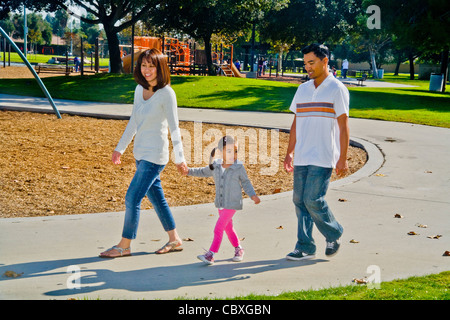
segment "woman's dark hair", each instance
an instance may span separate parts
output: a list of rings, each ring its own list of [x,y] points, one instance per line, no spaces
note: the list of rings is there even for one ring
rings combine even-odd
[[[329,58],[330,55],[328,47],[322,44],[314,43],[313,43],[302,49],[302,53],[305,54],[309,54],[307,53],[313,52],[316,56],[322,60],[322,59],[326,57]]]
[[[170,71],[167,62],[167,57],[163,54],[157,49],[150,49],[145,51],[140,54],[137,60],[136,66],[134,70],[134,78],[136,82],[148,90],[150,86],[149,84],[141,72],[141,66],[144,59],[149,63],[155,66],[157,70],[157,85],[153,88],[154,93],[159,89],[160,89],[167,85],[170,85]]]
[[[219,149],[220,151],[224,151],[223,150],[227,144],[233,144],[235,143],[233,137],[229,136],[224,136],[219,142],[218,147],[214,148],[211,153],[210,160],[209,168],[212,170],[214,170],[214,168],[212,164],[212,161],[216,151],[216,149]]]

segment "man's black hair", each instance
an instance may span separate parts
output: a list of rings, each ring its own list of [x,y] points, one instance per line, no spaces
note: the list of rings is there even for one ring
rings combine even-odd
[[[302,49],[302,52],[304,55],[309,53],[312,52],[319,58],[322,60],[322,59],[326,57],[329,58],[330,55],[328,47],[322,44],[314,43],[313,43]]]

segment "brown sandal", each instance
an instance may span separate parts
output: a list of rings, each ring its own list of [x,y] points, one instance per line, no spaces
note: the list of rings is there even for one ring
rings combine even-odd
[[[182,243],[178,241],[174,241],[172,242],[168,242],[161,248],[154,253],[159,254],[163,254],[171,252],[179,252],[183,250],[183,248],[178,247],[181,246]],[[163,251],[167,249],[165,248],[169,248],[169,250],[165,251]]]

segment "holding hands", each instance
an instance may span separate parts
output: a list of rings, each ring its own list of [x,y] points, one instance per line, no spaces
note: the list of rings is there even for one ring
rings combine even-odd
[[[185,176],[187,175],[189,170],[186,163],[184,162],[182,163],[176,164],[178,172],[183,175]]]

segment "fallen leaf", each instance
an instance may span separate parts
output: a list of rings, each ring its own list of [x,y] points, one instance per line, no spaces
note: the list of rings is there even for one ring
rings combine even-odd
[[[275,229],[283,229],[283,226],[280,226]]]
[[[346,202],[347,200],[348,199],[341,198],[337,200],[340,202]]]
[[[407,235],[419,235],[419,234],[413,231],[411,231],[407,233],[409,234]]]
[[[422,228],[427,228],[427,225],[420,224],[416,224],[417,227]]]
[[[440,239],[438,238],[442,237],[442,235],[435,235],[431,236],[427,236],[427,238],[434,239]]]
[[[355,278],[351,281],[354,282],[357,284],[367,284],[368,282],[366,278],[359,279]]]
[[[443,255],[444,256],[450,256],[450,251],[445,251]]]
[[[245,239],[245,237],[239,239],[240,241],[244,241]]]
[[[426,171],[424,172],[426,173],[431,173],[433,172],[428,170]]]
[[[376,174],[376,176],[383,177],[386,175],[384,174],[378,173],[380,174]]]
[[[191,238],[183,238],[185,239],[181,239],[184,241],[195,241]]]
[[[280,193],[282,191],[280,190],[282,189],[278,188],[274,190],[273,193],[274,194]]]
[[[114,197],[110,197],[108,200],[108,202],[117,202],[117,199]]]
[[[152,239],[149,241],[155,241],[153,242],[161,241],[161,239]]]
[[[397,214],[394,215],[394,218],[403,218],[403,216],[397,213]]]
[[[23,273],[23,272],[19,274],[13,271],[6,271],[4,274],[4,276],[14,278],[20,277]]]
[[[358,243],[360,242],[353,239],[352,240],[351,238],[350,243]]]
[[[389,137],[388,137],[383,141],[392,142],[398,141],[396,139]]]

